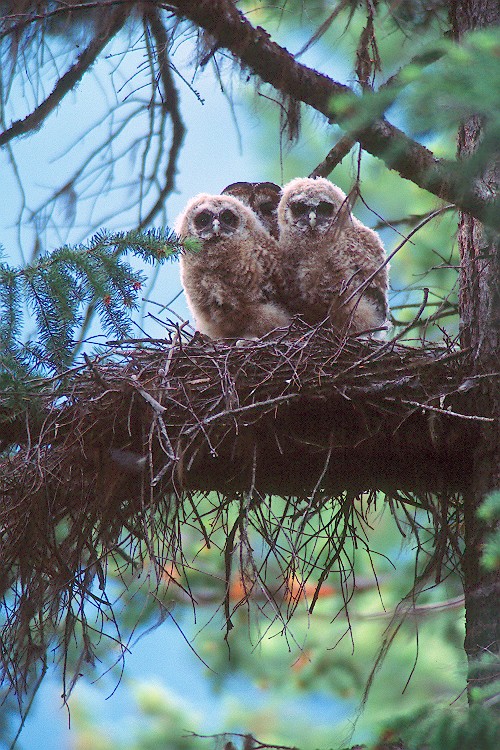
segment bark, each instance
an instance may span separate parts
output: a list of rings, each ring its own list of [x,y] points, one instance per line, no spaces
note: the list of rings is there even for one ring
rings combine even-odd
[[[482,425],[474,454],[470,486],[465,504],[465,547],[463,565],[466,618],[465,647],[469,662],[469,689],[476,685],[499,677],[498,662],[485,669],[477,670],[478,658],[485,654],[499,655],[500,626],[499,611],[500,576],[498,572],[486,572],[481,566],[481,552],[486,535],[492,530],[477,519],[477,509],[486,495],[500,487],[500,377],[483,382],[477,405],[494,418],[494,422]],[[462,345],[470,347],[475,374],[498,371],[500,352],[500,242],[498,236],[493,236],[471,215],[461,213],[458,233],[461,258],[460,312]],[[497,0],[459,0],[450,2],[450,17],[454,37],[459,40],[468,30],[500,25],[500,6]],[[482,139],[483,124],[479,117],[472,117],[461,127],[458,137],[458,157],[464,160],[475,152]],[[477,195],[487,200],[493,191],[497,194],[500,180],[500,161],[498,153],[475,185]]]

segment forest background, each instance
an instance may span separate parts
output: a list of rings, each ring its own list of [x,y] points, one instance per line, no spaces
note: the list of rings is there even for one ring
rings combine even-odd
[[[433,712],[438,704],[462,712],[466,704],[463,595],[459,575],[451,569],[438,586],[428,585],[401,629],[377,676],[363,711],[358,711],[388,623],[398,602],[410,591],[422,557],[411,533],[405,537],[380,498],[363,529],[365,549],[346,549],[346,560],[356,573],[357,591],[348,609],[344,609],[340,579],[324,586],[313,615],[307,614],[307,590],[298,595],[297,608],[290,623],[274,622],[258,601],[237,613],[228,643],[224,641],[223,616],[219,607],[223,577],[223,557],[203,549],[197,534],[186,531],[185,547],[194,566],[190,583],[204,604],[193,610],[178,600],[169,612],[159,609],[141,581],[130,578],[124,595],[119,574],[114,585],[122,639],[131,645],[124,666],[110,640],[101,642],[100,659],[74,688],[56,733],[51,720],[60,702],[60,667],[55,663],[36,695],[18,746],[33,748],[171,748],[212,747],[214,741],[189,734],[250,733],[265,743],[299,747],[303,750],[374,741],[395,726]],[[218,193],[226,184],[241,180],[271,180],[281,183],[314,171],[343,132],[303,106],[298,131],[296,108],[279,99],[271,87],[246,79],[227,54],[199,56],[197,33],[173,31],[168,50],[179,105],[155,122],[156,105],[164,99],[159,62],[150,52],[155,23],[136,13],[112,39],[79,84],[29,137],[12,139],[2,152],[2,259],[15,267],[33,263],[55,248],[87,241],[100,228],[116,231],[169,227],[187,200],[199,191]],[[458,125],[479,107],[499,133],[500,60],[494,34],[479,31],[459,47],[447,42],[448,10],[445,2],[350,5],[286,0],[278,8],[238,2],[253,25],[262,26],[303,63],[359,90],[398,77],[398,84],[366,107],[382,108],[392,122],[439,157],[454,159]],[[401,333],[411,343],[459,340],[457,214],[453,207],[387,169],[383,162],[356,147],[347,148],[330,178],[347,192],[359,185],[354,214],[379,231],[390,254],[406,235],[419,228],[391,259],[392,336]],[[84,9],[68,23],[63,19],[45,30],[42,47],[18,51],[14,63],[10,46],[3,47],[3,130],[30,112],[85,43],[94,21]],[[145,277],[132,312],[132,336],[160,338],[173,320],[188,318],[175,260],[155,265],[134,258],[131,265]],[[95,315],[81,318],[82,345],[74,348],[74,360],[109,339]],[[0,726],[0,736],[8,748],[20,724],[15,701],[9,701]],[[36,341],[37,329],[28,313],[22,336]],[[175,148],[174,185],[167,185],[173,144]],[[192,676],[171,680],[171,674],[186,672],[188,663]],[[157,663],[155,680],[147,680],[152,662]],[[425,297],[425,311],[410,326]],[[420,552],[426,545],[425,521]],[[70,715],[71,730],[61,729]],[[217,739],[222,748],[229,735]]]

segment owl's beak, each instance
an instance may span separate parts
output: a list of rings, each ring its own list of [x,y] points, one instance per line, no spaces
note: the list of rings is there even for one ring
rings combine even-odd
[[[212,222],[212,228],[213,234],[218,235],[220,230],[220,222],[218,219],[214,218]]]
[[[315,211],[311,211],[308,215],[309,223],[311,229],[314,229],[316,225],[317,221],[316,213]]]

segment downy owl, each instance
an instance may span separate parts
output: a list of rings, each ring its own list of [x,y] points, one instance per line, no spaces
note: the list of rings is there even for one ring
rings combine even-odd
[[[278,238],[277,208],[280,200],[281,188],[273,182],[237,182],[225,187],[221,194],[227,194],[232,195],[240,200],[243,204],[252,209],[272,237]]]
[[[278,246],[249,208],[234,196],[200,194],[190,200],[176,222],[176,231],[181,239],[192,238],[199,240],[199,249],[186,249],[180,258],[181,280],[186,294],[188,305],[194,317],[197,329],[211,338],[259,338],[275,329],[288,326],[291,317],[276,300],[274,281],[276,270]]]
[[[278,220],[280,236],[280,268],[284,279],[285,303],[291,314],[299,314],[308,324],[316,324],[328,318],[335,328],[343,332],[359,332],[382,327],[386,324],[388,312],[388,268],[384,248],[377,234],[352,216],[347,198],[343,191],[325,178],[296,178],[284,186],[278,209]]]

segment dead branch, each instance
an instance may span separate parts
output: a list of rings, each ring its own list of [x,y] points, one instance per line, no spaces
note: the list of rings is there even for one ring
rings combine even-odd
[[[309,177],[328,177],[337,165],[344,159],[354,146],[357,141],[346,134],[338,140],[338,141],[335,145],[329,152],[321,163],[310,173]]]
[[[164,367],[165,354],[154,348],[121,350],[122,362],[115,364],[111,355],[89,362],[89,369],[74,379],[68,407],[54,409],[47,394],[47,415],[41,435],[30,434],[38,452],[43,444],[50,444],[52,453],[80,431],[83,442],[78,450],[93,448],[132,450],[143,456],[147,447],[142,441],[154,418],[175,449],[171,453],[170,480],[187,489],[243,492],[250,489],[252,449],[257,448],[256,490],[273,494],[307,496],[322,475],[322,491],[330,493],[368,489],[440,491],[443,486],[459,488],[467,473],[467,452],[474,439],[474,424],[491,420],[489,415],[467,413],[467,403],[472,403],[471,389],[464,390],[466,353],[438,347],[416,349],[393,342],[358,341],[353,337],[343,346],[328,329],[296,329],[292,336],[276,342],[256,342],[240,348],[230,343],[205,341],[200,337],[168,348],[168,373]],[[238,453],[244,460],[233,470]],[[463,454],[465,463],[457,466],[457,458]],[[153,452],[153,462],[156,467],[159,457]],[[326,469],[324,464],[327,454],[331,456]],[[434,437],[438,428],[442,437]]]
[[[241,750],[301,750],[295,746],[288,746],[265,743],[248,734],[232,733],[209,735],[203,735],[196,733],[191,733],[186,736],[201,739],[207,739],[223,741],[227,740],[224,745],[224,750],[238,750],[237,746],[232,742],[233,738],[238,743],[242,739]],[[377,743],[375,750],[404,750],[404,744],[400,741],[387,741],[383,740]],[[366,745],[356,745],[349,748],[343,748],[343,750],[365,750]]]
[[[165,116],[169,115],[172,125],[172,134],[170,150],[165,171],[164,183],[159,191],[156,201],[145,217],[140,220],[139,228],[144,228],[148,226],[157,214],[174,188],[174,184],[178,158],[185,135],[185,127],[180,114],[180,105],[178,93],[174,83],[168,54],[169,40],[167,31],[163,23],[159,10],[153,6],[150,10],[146,5],[145,18],[150,27],[155,42],[156,60],[159,70],[158,74],[162,84],[162,109]]]

